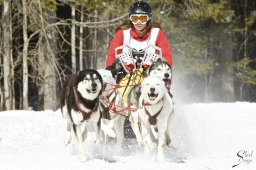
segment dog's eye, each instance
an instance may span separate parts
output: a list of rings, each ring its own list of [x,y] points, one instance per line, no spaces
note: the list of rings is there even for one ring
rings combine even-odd
[[[89,78],[84,78],[85,81],[89,81]]]
[[[96,77],[95,80],[98,80],[100,78]]]
[[[162,70],[158,68],[157,70],[160,71]]]
[[[158,83],[155,85],[159,86],[161,84]]]

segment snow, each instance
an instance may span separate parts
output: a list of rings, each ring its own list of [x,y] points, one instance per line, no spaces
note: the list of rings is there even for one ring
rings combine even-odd
[[[256,103],[240,102],[235,103],[202,103],[188,104],[182,105],[176,102],[176,107],[175,118],[173,124],[173,132],[172,137],[174,148],[166,151],[166,161],[162,163],[155,162],[153,154],[145,153],[136,143],[134,139],[124,139],[127,146],[121,154],[117,152],[113,141],[109,141],[107,145],[102,148],[98,148],[89,143],[85,144],[85,148],[87,153],[90,157],[89,161],[83,163],[79,161],[79,157],[75,153],[74,149],[71,145],[64,147],[64,134],[65,130],[64,125],[60,111],[45,111],[41,112],[37,111],[8,111],[0,112],[0,170],[14,169],[25,170],[31,169],[35,170],[40,169],[50,169],[54,170],[59,169],[63,170],[78,169],[91,169],[95,170],[99,169],[104,170],[112,169],[157,170],[163,169],[174,170],[209,170],[214,169],[226,170],[230,169],[237,170],[256,170]],[[231,167],[241,161],[239,165],[233,168]]]

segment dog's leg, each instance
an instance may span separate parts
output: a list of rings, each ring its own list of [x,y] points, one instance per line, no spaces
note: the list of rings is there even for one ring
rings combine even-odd
[[[158,132],[159,136],[157,150],[157,161],[162,162],[165,160],[164,155],[163,147],[165,146],[165,140],[166,128],[166,124],[163,122],[159,121],[158,126]]]
[[[116,134],[113,129],[114,124],[114,120],[107,120],[101,119],[101,127],[102,131],[106,134],[105,136],[107,135],[114,138],[115,136],[116,138]]]
[[[138,115],[138,111],[134,112],[131,112],[130,118],[129,119],[131,123],[131,126],[134,132],[139,146],[142,146],[143,145],[143,141],[139,127],[138,123],[139,119]]]
[[[146,147],[146,149],[151,151],[155,150],[155,149],[157,145],[155,142],[154,143],[152,138],[154,137],[151,131],[151,125],[147,122],[145,122],[141,124],[142,136],[142,137],[144,141],[144,143]]]
[[[103,138],[104,135],[102,135],[102,131],[100,126],[102,126],[97,123],[99,122],[92,122],[93,130],[95,132],[96,138],[94,142],[96,145],[101,145],[102,144],[104,139]]]
[[[84,143],[87,138],[88,134],[88,129],[86,125],[85,126],[82,132],[82,140]]]
[[[71,141],[71,125],[72,127],[71,121],[70,123],[67,119],[66,122],[66,130],[65,139],[64,143],[66,147]]]
[[[83,162],[87,160],[86,156],[85,156],[82,140],[81,127],[74,124],[73,123],[72,132],[72,139],[76,139],[75,140],[76,147],[79,153],[80,160]]]
[[[123,143],[124,135],[124,127],[125,117],[123,116],[117,116],[114,121],[115,121],[114,126],[115,131],[116,131],[117,143],[117,147],[120,151]]]
[[[174,114],[174,112],[173,112],[169,115],[167,123],[167,127],[165,135],[166,141],[166,146],[168,147],[172,147],[172,143],[170,135],[171,133],[172,125]]]

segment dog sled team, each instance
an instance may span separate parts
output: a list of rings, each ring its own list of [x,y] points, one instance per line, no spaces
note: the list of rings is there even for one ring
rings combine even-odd
[[[123,144],[124,136],[124,123],[127,118],[130,121],[132,129],[135,134],[138,145],[145,148],[149,152],[157,152],[157,161],[164,161],[164,147],[171,147],[171,127],[174,110],[174,104],[172,95],[170,91],[172,76],[172,71],[171,67],[172,63],[171,53],[169,45],[160,25],[151,21],[152,14],[150,6],[146,2],[140,1],[131,5],[129,12],[129,19],[120,28],[117,32],[110,45],[106,62],[106,68],[97,70],[93,69],[86,69],[68,77],[64,83],[61,95],[61,109],[63,117],[66,122],[66,127],[65,146],[72,142],[75,145],[81,160],[86,162],[87,158],[83,144],[88,138],[89,134],[93,134],[93,139],[95,144],[100,146],[104,145],[107,137],[112,137],[117,139],[117,147],[121,149]]]

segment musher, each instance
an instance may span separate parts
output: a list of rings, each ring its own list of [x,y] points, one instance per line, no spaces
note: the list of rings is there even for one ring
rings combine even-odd
[[[111,70],[114,77],[121,86],[130,85],[129,87],[119,89],[120,94],[123,94],[124,104],[127,106],[125,97],[129,92],[132,88],[132,85],[140,84],[142,82],[143,78],[141,71],[132,72],[134,68],[134,64],[128,63],[124,65],[125,69],[129,71],[133,76],[129,76],[117,59],[115,53],[115,49],[125,44],[127,45],[139,53],[141,52],[141,50],[147,47],[149,43],[150,43],[162,49],[162,57],[172,66],[172,56],[170,47],[166,37],[162,28],[159,23],[152,21],[151,22],[152,12],[151,8],[149,4],[143,1],[139,1],[132,4],[129,9],[129,19],[125,21],[116,29],[116,33],[109,47],[105,65],[107,70]],[[147,65],[143,67],[146,71]],[[153,50],[157,53],[155,49]],[[118,52],[121,53],[121,51]]]

